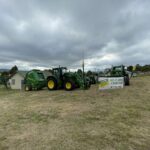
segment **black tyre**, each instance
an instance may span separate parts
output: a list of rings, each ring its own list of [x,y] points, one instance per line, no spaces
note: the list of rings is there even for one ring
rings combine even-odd
[[[55,79],[53,78],[49,78],[47,82],[47,86],[49,90],[56,90],[57,88],[57,83]]]
[[[125,87],[126,86],[130,85],[129,78],[130,77],[126,76],[124,78]]]
[[[68,91],[70,91],[74,89],[75,87],[75,85],[73,81],[72,80],[68,80],[64,82],[64,89]]]

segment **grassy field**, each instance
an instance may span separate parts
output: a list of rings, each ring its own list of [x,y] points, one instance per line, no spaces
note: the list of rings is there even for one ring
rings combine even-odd
[[[15,150],[150,150],[150,77],[138,77],[131,80],[131,86],[116,90],[98,91],[97,85],[91,87],[91,89],[86,91],[78,90],[68,92],[61,90],[51,92],[47,90],[27,92],[21,91],[16,91],[0,89],[0,150],[8,150],[6,149]]]

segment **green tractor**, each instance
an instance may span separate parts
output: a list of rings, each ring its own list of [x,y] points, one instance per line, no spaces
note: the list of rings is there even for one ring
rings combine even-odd
[[[60,67],[58,68],[54,68],[52,69],[52,73],[51,75],[47,77],[47,86],[49,90],[54,90],[62,88],[68,91],[70,91],[76,88],[79,88],[86,89],[90,87],[90,83],[89,82],[85,77],[81,77],[78,73],[68,72],[67,73],[67,68],[65,67]]]
[[[42,89],[42,88],[46,87],[46,80],[44,76],[43,72],[42,72],[38,70],[32,70],[30,71],[26,74],[24,82],[25,86],[25,91],[38,90]]]
[[[125,66],[121,65],[122,66],[113,66],[110,72],[110,76],[113,77],[124,77],[124,85],[129,85],[130,83],[129,76],[127,72],[126,74]]]

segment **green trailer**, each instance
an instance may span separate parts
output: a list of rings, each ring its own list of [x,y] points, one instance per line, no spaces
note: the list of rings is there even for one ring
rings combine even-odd
[[[38,90],[42,89],[42,88],[46,87],[46,80],[44,76],[43,72],[42,72],[39,70],[32,70],[30,71],[26,74],[24,82],[25,86],[25,91]]]

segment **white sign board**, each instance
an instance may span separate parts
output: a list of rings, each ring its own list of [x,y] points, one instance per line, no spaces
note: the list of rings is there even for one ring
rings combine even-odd
[[[110,89],[123,88],[124,86],[124,78],[122,77],[99,77],[99,89],[101,90]]]

